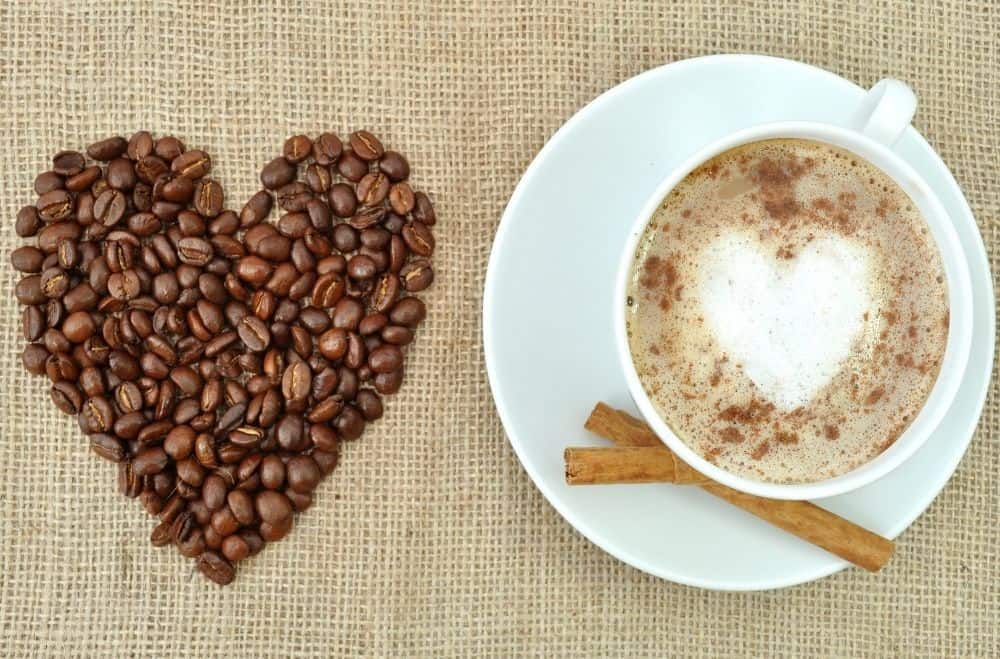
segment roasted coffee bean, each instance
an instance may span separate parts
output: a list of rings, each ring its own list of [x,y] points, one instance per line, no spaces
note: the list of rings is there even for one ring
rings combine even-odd
[[[286,471],[285,464],[277,455],[272,454],[264,457],[259,467],[259,472],[262,485],[266,488],[272,490],[278,490],[283,489]]]
[[[126,158],[117,158],[108,163],[105,173],[105,179],[110,187],[123,192],[132,190],[138,181],[136,172],[131,161]]]
[[[389,325],[384,328],[380,334],[381,339],[386,343],[399,346],[409,344],[413,338],[413,332],[410,328],[398,325]]]
[[[352,298],[342,298],[334,307],[332,317],[332,323],[335,328],[340,328],[350,330],[356,330],[364,314],[364,307],[356,300]]]
[[[86,433],[106,433],[112,429],[115,419],[113,408],[104,396],[88,398],[81,407],[78,417],[80,427]]]
[[[265,283],[270,277],[273,271],[273,266],[265,260],[257,256],[245,256],[238,261],[235,268],[236,275],[241,279],[253,285],[260,285]]]
[[[385,217],[386,211],[384,207],[378,206],[373,207],[364,207],[360,209],[348,220],[348,224],[355,229],[360,230],[377,225]]]
[[[45,255],[39,248],[32,246],[22,246],[11,252],[10,259],[11,263],[15,270],[24,273],[38,273],[42,270],[42,265],[45,259]]]
[[[231,236],[237,232],[240,227],[240,220],[238,215],[232,210],[224,210],[208,224],[208,233],[214,236]]]
[[[161,446],[153,446],[140,451],[134,458],[132,463],[134,472],[138,476],[143,477],[161,472],[166,467],[169,462],[169,458]]]
[[[291,515],[283,520],[278,522],[262,522],[259,528],[260,534],[263,539],[269,542],[275,542],[284,538],[292,528],[293,521]]]
[[[269,490],[265,490],[257,493],[255,497],[255,505],[256,511],[262,521],[273,524],[282,522],[291,517],[293,511],[291,503],[283,493]]]
[[[298,493],[307,494],[313,491],[318,484],[322,476],[320,469],[315,460],[311,457],[307,455],[299,455],[291,458],[287,465],[287,477],[289,488]]]
[[[391,181],[396,182],[405,180],[409,177],[410,171],[409,164],[405,157],[396,151],[386,150],[379,162],[379,169],[389,177]]]
[[[295,135],[287,139],[283,146],[283,155],[290,163],[299,163],[306,159],[310,154],[313,145],[311,140],[305,135]]]
[[[371,295],[369,303],[373,311],[380,313],[385,313],[391,310],[399,297],[401,290],[401,286],[399,278],[394,274],[390,273],[386,273],[379,278]]]
[[[342,141],[336,134],[328,132],[320,134],[312,144],[312,154],[315,161],[322,166],[328,166],[336,163],[340,157],[343,149]]]
[[[155,217],[165,222],[170,222],[174,221],[181,210],[183,210],[183,205],[178,203],[158,200],[153,202],[150,210]]]
[[[227,498],[228,507],[239,524],[243,526],[251,524],[255,519],[254,501],[250,494],[242,490],[237,489],[228,493]]]
[[[304,431],[302,418],[298,414],[290,413],[282,417],[277,423],[275,427],[275,432],[279,446],[285,450],[290,451],[297,451],[304,450],[308,445],[308,438]]]
[[[180,155],[185,151],[185,146],[179,139],[173,136],[167,135],[156,140],[154,146],[154,153],[159,157],[167,161],[171,161]]]
[[[380,227],[371,227],[361,231],[359,236],[362,246],[374,250],[384,250],[391,240],[392,234]]]
[[[274,262],[286,261],[290,256],[291,242],[288,238],[280,235],[273,235],[261,240],[256,246],[256,253],[261,257]]]
[[[273,203],[273,198],[267,190],[260,190],[252,196],[240,212],[240,225],[244,228],[251,227],[257,225],[265,219],[272,209]]]
[[[206,218],[210,219],[216,217],[222,211],[224,202],[224,194],[221,185],[216,181],[206,178],[201,178],[195,186],[194,195],[194,205],[199,214]]]
[[[138,296],[141,291],[141,280],[137,272],[133,269],[129,269],[122,272],[117,272],[110,275],[107,284],[108,291],[114,299],[124,301],[130,300]]]
[[[113,189],[108,189],[103,192],[95,199],[93,210],[95,221],[106,227],[112,227],[120,221],[124,215],[127,207],[127,201],[124,195],[120,191]]]
[[[307,166],[305,173],[305,178],[306,182],[314,193],[319,194],[325,193],[330,189],[332,182],[332,177],[328,168],[315,162]]]
[[[432,284],[434,279],[433,270],[429,262],[422,260],[417,260],[409,263],[402,268],[400,272],[400,277],[402,284],[406,291],[412,293],[424,290]]]
[[[330,189],[328,195],[329,204],[334,214],[341,218],[347,218],[353,216],[357,209],[358,201],[353,187],[345,183],[336,183]]]
[[[361,204],[367,206],[373,206],[384,201],[389,194],[390,188],[390,182],[387,176],[380,171],[375,171],[367,174],[357,183],[356,194]]]
[[[54,384],[50,391],[51,398],[57,409],[68,415],[74,415],[79,413],[84,400],[83,394],[79,390],[76,385],[68,381],[61,381]]]
[[[95,160],[102,161],[109,161],[125,153],[128,144],[126,140],[119,136],[114,136],[93,143],[88,146],[86,150],[88,155]]]
[[[21,358],[22,364],[28,372],[37,375],[43,375],[46,371],[46,363],[49,356],[48,352],[42,345],[35,343],[31,343],[26,346],[22,352]]]
[[[368,359],[368,363],[373,372],[378,373],[388,373],[397,370],[402,364],[403,358],[402,351],[396,346],[391,344],[387,344],[378,347],[369,354]]]
[[[221,551],[224,557],[232,563],[236,563],[250,556],[251,552],[250,546],[244,538],[238,534],[227,536],[223,541],[221,547]]]
[[[282,380],[282,393],[286,401],[292,402],[297,401],[303,401],[308,398],[311,389],[312,381],[312,375],[309,366],[304,362],[295,362],[286,368]]]
[[[194,237],[186,237],[179,240],[177,248],[177,255],[181,262],[198,267],[204,266],[210,262],[214,255],[212,244],[202,238]]]
[[[303,245],[311,251],[324,255],[330,251],[324,247],[326,239],[321,232],[328,232],[333,224],[332,214],[328,204],[317,198],[313,198],[306,201],[305,212],[313,231],[306,228],[302,235],[306,240]]]
[[[149,423],[141,428],[136,438],[140,444],[154,444],[161,443],[173,426],[171,420],[165,418]]]
[[[348,149],[341,156],[337,163],[337,172],[344,178],[355,183],[359,181],[370,170],[367,162]]]
[[[81,153],[74,151],[61,151],[53,157],[53,171],[62,176],[71,176],[79,173],[85,166],[85,161],[84,157]]]
[[[311,296],[312,306],[322,309],[332,307],[339,303],[345,291],[345,284],[343,279],[337,274],[332,272],[321,276],[317,279],[314,285]]]
[[[402,228],[402,234],[407,246],[413,252],[421,256],[428,257],[432,254],[435,246],[435,242],[432,234],[429,228],[421,222],[415,220]]]
[[[436,222],[436,214],[432,203],[425,193],[421,192],[415,192],[415,207],[412,212],[413,218],[427,226],[433,226]]]
[[[62,189],[53,189],[42,194],[39,198],[36,204],[38,215],[42,221],[49,223],[62,221],[70,217],[74,210],[74,201],[70,193]]]
[[[377,393],[369,389],[361,389],[358,393],[355,399],[355,405],[362,415],[367,421],[374,421],[382,417],[383,409],[381,399]]]
[[[129,498],[134,498],[138,496],[142,489],[142,478],[136,474],[133,468],[132,462],[126,460],[118,463],[118,489],[120,493]]]
[[[353,133],[350,137],[350,145],[355,154],[361,159],[369,161],[376,160],[384,154],[384,149],[380,141],[370,132],[364,130],[360,130]]]
[[[127,144],[127,155],[131,160],[136,161],[153,153],[154,145],[154,141],[151,134],[146,131],[139,131],[131,136]]]
[[[171,163],[170,169],[174,172],[193,180],[199,179],[207,174],[211,169],[211,160],[206,152],[199,150],[189,150],[175,158]]]
[[[62,330],[66,338],[70,341],[77,344],[81,344],[96,333],[96,324],[92,315],[86,311],[77,311],[68,315],[63,322]]]
[[[135,164],[135,171],[139,179],[143,182],[149,185],[154,185],[157,179],[169,171],[169,166],[164,160],[154,155],[149,155],[139,159]]]
[[[79,263],[81,255],[76,242],[68,240],[63,240],[58,244],[56,253],[60,267],[66,270],[70,270],[76,267]]]
[[[379,394],[388,395],[396,393],[401,386],[403,374],[402,369],[388,373],[384,373],[376,374],[374,381],[374,385]]]
[[[239,426],[228,434],[228,439],[232,444],[242,448],[251,449],[259,446],[265,435],[264,431],[260,428],[253,426]]]
[[[202,487],[206,474],[205,469],[194,457],[189,457],[176,462],[176,467],[177,477],[183,481],[195,487]]]
[[[415,196],[413,191],[407,182],[400,182],[394,184],[389,192],[390,205],[397,214],[401,215],[405,215],[411,212],[415,206]]]
[[[40,228],[42,223],[38,215],[37,209],[33,206],[23,206],[16,215],[15,230],[18,236],[23,237],[27,237],[34,236]]]
[[[79,193],[85,191],[98,181],[102,173],[101,168],[97,165],[85,168],[82,172],[66,179],[65,184],[66,189],[70,191]],[[78,198],[78,221],[79,219],[79,210],[80,204]]]
[[[206,228],[205,223],[201,216],[196,212],[184,210],[177,215],[177,225],[182,235],[187,236],[200,236],[204,235]],[[187,180],[182,177],[178,177],[179,180]]]
[[[282,186],[276,190],[277,203],[279,207],[287,211],[297,212],[305,210],[308,201],[314,198],[310,189],[305,183],[298,181],[293,181]]]
[[[257,317],[252,315],[247,315],[240,322],[238,326],[238,333],[240,338],[248,349],[254,352],[262,352],[269,346],[271,339],[270,332],[266,324]]]
[[[66,188],[64,178],[60,175],[53,171],[47,171],[37,175],[34,181],[34,191],[40,196],[45,194],[54,190],[60,190]]]
[[[357,280],[369,279],[375,275],[377,271],[375,262],[369,257],[362,255],[355,255],[350,258],[347,265],[347,272],[350,277]]]
[[[184,176],[176,173],[171,173],[163,176],[158,179],[154,187],[153,192],[154,197],[161,198],[171,202],[182,203],[191,200],[195,193],[196,187],[190,178]]]
[[[219,554],[211,550],[207,550],[200,555],[197,560],[197,566],[200,572],[216,584],[221,585],[227,585],[232,582],[235,577],[235,571],[231,563]]]
[[[109,434],[98,433],[90,435],[90,445],[93,452],[105,459],[112,462],[120,462],[124,460],[127,454],[122,442]]]
[[[27,341],[35,341],[41,338],[46,329],[46,322],[44,314],[39,306],[27,306],[22,316],[22,333]]]
[[[333,427],[341,438],[348,441],[356,439],[362,434],[364,428],[365,422],[364,418],[361,414],[355,407],[348,405],[344,409],[333,422]]]
[[[414,328],[425,318],[426,310],[424,303],[418,298],[414,297],[407,297],[398,301],[392,309],[389,315],[392,323],[410,328]]]

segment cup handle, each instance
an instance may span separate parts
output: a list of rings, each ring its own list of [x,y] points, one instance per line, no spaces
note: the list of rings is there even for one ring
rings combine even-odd
[[[898,140],[914,115],[917,105],[917,98],[910,87],[898,79],[886,78],[876,83],[866,94],[850,123],[851,127],[872,139],[890,147]]]

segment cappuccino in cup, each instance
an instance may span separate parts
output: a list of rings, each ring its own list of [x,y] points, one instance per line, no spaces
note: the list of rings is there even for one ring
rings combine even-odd
[[[629,348],[640,382],[658,414],[684,443],[711,463],[736,475],[774,483],[808,483],[847,473],[889,448],[919,413],[936,381],[948,339],[949,303],[941,257],[919,210],[891,177],[854,154],[831,145],[804,139],[767,139],[725,151],[693,171],[670,192],[653,215],[638,243],[627,289],[626,323]]]

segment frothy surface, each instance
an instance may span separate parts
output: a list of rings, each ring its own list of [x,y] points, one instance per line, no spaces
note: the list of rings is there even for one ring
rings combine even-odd
[[[664,201],[640,241],[629,291],[628,326],[630,345],[641,380],[658,411],[679,436],[703,457],[735,473],[772,482],[812,482],[850,471],[890,446],[915,417],[935,382],[947,337],[948,305],[941,261],[919,212],[892,179],[848,152],[807,140],[769,140],[740,147],[716,157],[688,176]]]

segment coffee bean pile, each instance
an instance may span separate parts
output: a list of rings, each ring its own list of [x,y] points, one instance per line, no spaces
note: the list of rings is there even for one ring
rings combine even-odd
[[[11,252],[12,265],[25,275],[14,289],[23,312],[24,368],[52,380],[51,397],[58,410],[76,416],[95,454],[118,464],[118,489],[161,520],[150,536],[154,546],[173,544],[216,584],[231,583],[235,564],[289,533],[295,513],[310,507],[314,488],[337,464],[339,442],[357,439],[383,412],[382,395],[396,393],[404,376],[404,352],[425,315],[424,302],[411,295],[431,285],[435,213],[429,197],[410,188],[408,161],[365,131],[357,131],[345,145],[337,135],[293,136],[259,174],[263,186],[238,213],[227,209],[222,185],[209,177],[211,158],[204,150],[188,150],[176,136],[153,137],[147,132],[95,142],[85,152],[62,151],[35,181],[36,203],[19,210],[16,233],[36,241]],[[275,203],[283,212],[275,224],[265,222]]]

